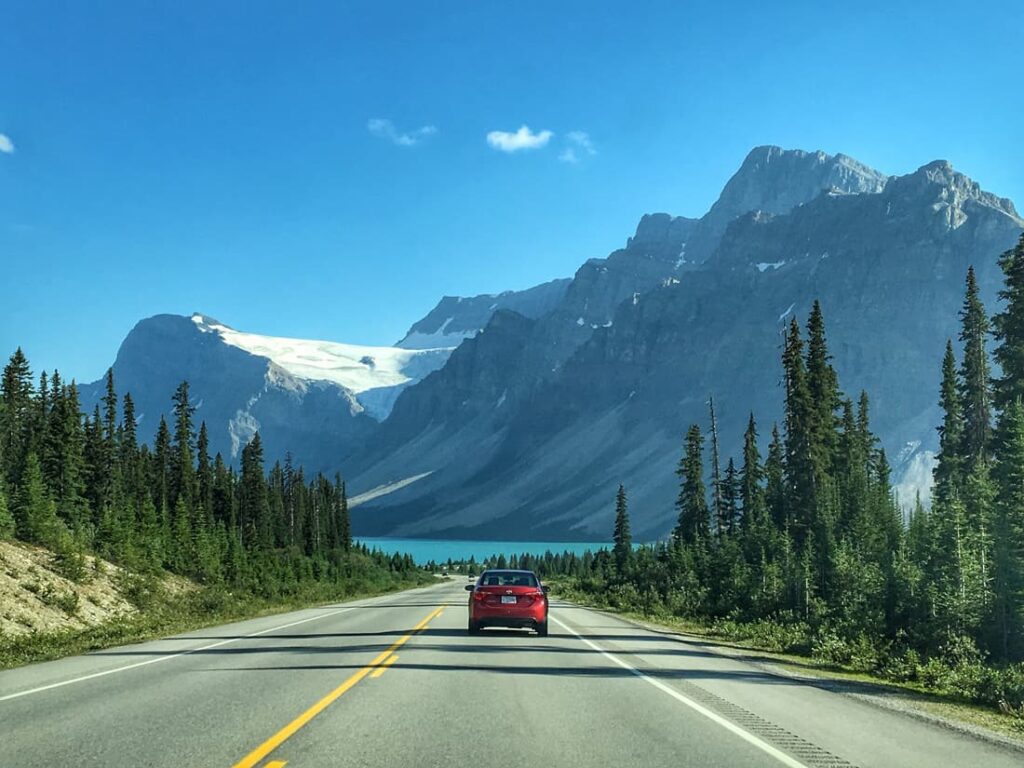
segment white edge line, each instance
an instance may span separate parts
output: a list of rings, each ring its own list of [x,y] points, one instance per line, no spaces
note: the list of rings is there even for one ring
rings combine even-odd
[[[362,606],[352,606],[266,629],[235,638],[230,638],[207,645],[135,663],[29,689],[0,697],[0,702],[6,701],[89,680],[177,658],[223,646],[232,643],[266,634],[342,613],[354,610]],[[172,638],[161,638],[164,640]]]
[[[581,635],[552,615],[550,619],[606,658],[711,720],[791,768],[808,768],[800,762],[727,719],[710,710],[667,685],[649,676],[628,664]]]

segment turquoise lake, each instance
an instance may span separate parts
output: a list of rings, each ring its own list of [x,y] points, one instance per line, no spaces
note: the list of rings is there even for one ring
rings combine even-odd
[[[580,555],[587,550],[595,551],[601,548],[611,547],[611,543],[589,542],[488,541],[454,540],[440,540],[374,537],[356,537],[356,540],[372,549],[376,548],[388,553],[398,552],[402,554],[409,553],[417,564],[422,564],[432,560],[438,563],[446,562],[449,558],[453,560],[468,560],[472,555],[478,563],[494,555],[529,554],[542,555],[547,551],[558,553],[569,551]]]

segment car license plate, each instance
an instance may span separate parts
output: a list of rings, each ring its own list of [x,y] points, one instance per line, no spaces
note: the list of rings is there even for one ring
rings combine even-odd
[[[501,596],[501,604],[515,604],[517,601],[516,596],[512,595],[513,596]]]

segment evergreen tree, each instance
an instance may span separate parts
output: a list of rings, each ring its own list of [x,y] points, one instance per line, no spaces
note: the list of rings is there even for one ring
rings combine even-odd
[[[167,510],[170,496],[170,477],[172,454],[170,431],[165,418],[161,416],[154,442],[153,449],[149,463],[150,475],[148,482],[152,494],[154,505],[158,510]]]
[[[831,356],[828,351],[823,314],[819,302],[815,300],[808,322],[807,383],[811,404],[810,433],[812,458],[819,488],[828,476],[838,440],[835,411],[840,407],[841,397],[839,392],[837,375],[831,364]]]
[[[272,544],[272,533],[267,486],[264,476],[262,444],[258,431],[249,443],[242,449],[241,476],[239,491],[239,527],[242,532],[243,542],[252,549],[269,550]]]
[[[204,517],[212,522],[213,510],[214,472],[209,453],[209,438],[205,420],[200,426],[197,442],[197,471],[196,475],[197,485],[197,504]]]
[[[964,429],[961,453],[968,470],[976,462],[988,461],[991,433],[991,386],[988,357],[986,350],[986,337],[989,332],[989,322],[980,298],[974,271],[972,267],[968,269],[964,304],[960,315],[962,323],[960,338],[964,345],[960,374],[960,400],[963,413]]]
[[[721,536],[726,532],[729,526],[723,501],[723,485],[720,462],[717,422],[713,398],[709,396],[710,433],[711,437],[711,469],[712,473],[711,482],[712,504],[711,512],[715,523],[715,530],[716,536]]]
[[[815,462],[812,454],[813,406],[803,356],[803,345],[798,324],[794,316],[791,321],[784,348],[783,361],[786,388],[785,419],[785,452],[784,459],[785,491],[790,525],[798,545],[802,545],[816,517],[817,498]]]
[[[336,477],[336,487],[339,500],[339,535],[341,546],[346,552],[351,550],[352,540],[351,523],[347,495],[346,484],[341,480],[340,473]]]
[[[192,509],[194,489],[194,449],[193,416],[195,409],[190,402],[188,381],[183,381],[176,390],[172,398],[174,406],[174,430],[172,450],[170,457],[169,494],[168,498],[169,506],[177,508],[177,500],[182,499],[186,510]]]
[[[994,402],[999,409],[1005,409],[1015,401],[1024,401],[1024,234],[1015,246],[1000,257],[999,264],[1004,274],[1004,286],[999,295],[1004,304],[1004,309],[993,318],[994,331],[998,344],[994,351],[994,356],[1003,374],[995,381]]]
[[[947,340],[942,366],[942,379],[939,403],[944,415],[942,425],[938,428],[939,436],[939,449],[934,473],[936,501],[940,504],[959,494],[963,480],[963,460],[960,452],[963,445],[964,435],[964,424],[959,391],[957,383],[956,363],[951,340]]]
[[[764,491],[762,484],[764,477],[764,470],[761,466],[761,458],[757,443],[758,436],[755,418],[751,412],[744,436],[743,461],[739,474],[739,494],[742,511],[743,528],[748,528],[761,520],[765,511]]]
[[[115,441],[117,434],[117,416],[118,400],[114,384],[114,380],[112,368],[108,368],[105,379],[105,393],[102,399],[104,410],[104,418],[103,423],[104,437],[111,445]]]
[[[735,533],[739,519],[739,501],[741,492],[739,475],[733,460],[730,456],[721,486],[722,516],[725,532],[731,535]]]
[[[698,425],[694,424],[686,432],[685,451],[676,473],[680,478],[680,491],[677,499],[678,519],[674,535],[676,541],[687,544],[708,540],[710,533],[709,513],[703,476],[703,436]]]
[[[82,531],[89,516],[85,498],[87,477],[85,462],[85,435],[77,390],[73,381],[68,387],[62,384],[56,372],[51,379],[51,387],[60,387],[59,393],[54,397],[51,416],[48,421],[48,432],[42,444],[43,456],[42,468],[46,482],[62,519],[75,530]]]
[[[625,573],[632,555],[632,543],[626,493],[624,485],[620,484],[616,496],[616,508],[613,535],[614,546],[613,551],[619,574]]]
[[[998,494],[994,535],[994,585],[996,646],[1003,659],[1018,659],[1024,657],[1024,640],[1021,636],[1021,629],[1024,625],[1024,404],[1019,398],[1009,403],[1003,411],[1000,424],[1000,455],[995,470]]]
[[[787,506],[784,468],[785,456],[784,448],[777,423],[773,424],[772,435],[764,470],[766,484],[765,491],[766,504],[770,516],[776,527],[781,530],[788,530],[790,526],[790,512]]]
[[[122,417],[119,448],[119,459],[121,467],[121,475],[125,484],[125,489],[128,496],[137,502],[142,491],[143,479],[140,475],[139,449],[137,434],[137,422],[133,400],[130,393],[126,393],[122,401]]]
[[[25,449],[29,452],[35,452],[37,457],[41,457],[43,439],[47,432],[49,418],[51,409],[49,379],[45,370],[40,373],[33,411],[33,422],[30,430],[30,441]],[[0,469],[0,475],[4,474]]]
[[[18,347],[3,370],[2,379],[0,379],[0,460],[9,486],[16,486],[23,472],[26,448],[29,442],[32,419],[32,376],[28,361],[20,347]]]
[[[26,458],[24,471],[18,487],[15,508],[15,518],[18,538],[53,548],[60,545],[64,529],[56,514],[56,508],[45,486],[40,464],[35,454],[29,454]]]

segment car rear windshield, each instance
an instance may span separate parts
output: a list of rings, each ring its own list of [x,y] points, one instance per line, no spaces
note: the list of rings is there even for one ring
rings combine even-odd
[[[538,583],[536,578],[532,573],[512,571],[487,571],[481,577],[480,586],[516,586],[537,587]]]

